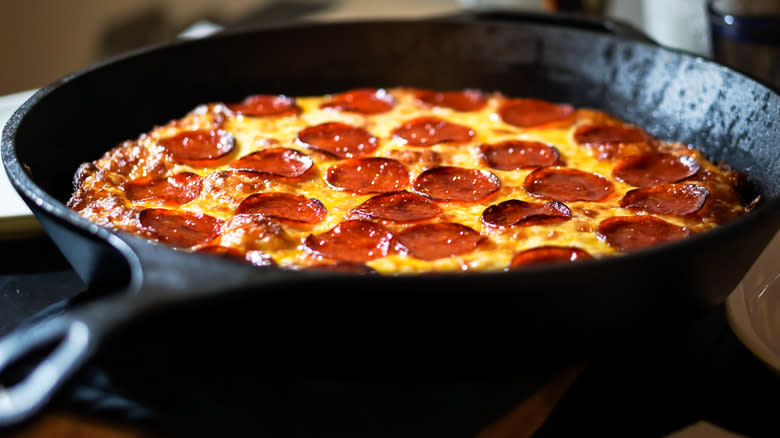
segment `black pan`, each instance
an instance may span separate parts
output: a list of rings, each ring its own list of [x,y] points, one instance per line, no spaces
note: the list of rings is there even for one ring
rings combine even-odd
[[[445,20],[322,24],[231,33],[132,53],[73,74],[39,91],[14,114],[3,133],[2,155],[10,180],[93,293],[64,315],[21,328],[0,343],[0,376],[11,381],[8,365],[48,345],[39,365],[8,388],[0,405],[0,425],[22,420],[38,409],[98,348],[115,347],[125,333],[142,333],[193,360],[186,367],[211,356],[228,363],[260,345],[267,358],[259,368],[350,373],[413,373],[422,376],[522,367],[565,356],[568,360],[602,348],[615,348],[685,322],[724,300],[780,226],[780,96],[764,85],[709,60],[660,47],[617,23],[531,15],[520,17],[462,17]],[[117,143],[184,114],[200,102],[239,100],[250,93],[320,94],[358,87],[388,87],[399,85],[444,89],[477,88],[601,109],[644,127],[656,137],[698,145],[713,162],[724,161],[749,175],[751,196],[761,194],[761,203],[749,214],[710,233],[617,258],[503,273],[385,276],[285,271],[277,268],[257,268],[207,256],[190,254],[93,225],[63,205],[71,193],[71,179],[79,163],[92,160]],[[149,359],[141,346],[133,364]],[[165,357],[164,347],[153,353]]]

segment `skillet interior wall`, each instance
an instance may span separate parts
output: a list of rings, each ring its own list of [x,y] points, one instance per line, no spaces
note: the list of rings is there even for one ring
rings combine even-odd
[[[139,57],[131,56],[76,76],[44,98],[48,104],[34,107],[20,126],[17,138],[21,161],[30,167],[34,181],[62,202],[70,196],[72,175],[81,162],[93,160],[122,140],[134,138],[152,127],[182,115],[201,102],[239,100],[251,93],[319,94],[358,87],[406,85],[442,89],[470,87],[501,91],[512,96],[530,96],[602,109],[646,128],[656,136],[698,145],[714,161],[724,160],[755,177],[753,182],[764,196],[777,198],[779,188],[767,182],[780,179],[780,121],[775,121],[780,97],[767,89],[709,62],[650,46],[595,33],[551,26],[540,26],[495,22],[413,22],[328,25],[233,34],[151,50]],[[758,162],[748,151],[752,148],[768,148],[770,159]]]

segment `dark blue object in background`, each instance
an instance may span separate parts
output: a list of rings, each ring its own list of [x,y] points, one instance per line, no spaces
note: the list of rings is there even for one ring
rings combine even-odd
[[[708,15],[712,46],[713,58],[719,62],[749,74],[780,90],[780,4],[772,5],[765,12],[748,15],[744,12],[735,10],[731,11],[721,7],[720,2],[710,1],[708,5]]]

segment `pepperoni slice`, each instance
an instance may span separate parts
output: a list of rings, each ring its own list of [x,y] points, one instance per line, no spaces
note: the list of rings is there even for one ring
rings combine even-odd
[[[327,172],[326,179],[329,184],[350,192],[363,194],[368,193],[380,193],[401,190],[409,184],[410,176],[406,167],[396,160],[378,157],[368,157],[348,160],[331,166]]]
[[[378,114],[387,112],[393,109],[396,103],[394,98],[383,89],[355,89],[338,94],[334,96],[328,101],[319,106],[322,108],[332,108],[340,111],[353,112],[365,114]]]
[[[365,156],[373,152],[378,146],[377,138],[364,129],[359,127],[352,126],[337,122],[330,122],[306,128],[298,133],[298,141],[310,148],[324,152],[339,158],[348,158]]]
[[[613,170],[613,176],[619,180],[637,187],[648,187],[660,184],[677,182],[695,175],[700,170],[700,165],[694,158],[687,156],[678,156],[670,154],[656,153],[646,153],[628,156],[616,164]]]
[[[631,126],[617,125],[586,125],[578,128],[574,134],[574,140],[580,145],[595,149],[595,155],[597,159],[602,160],[625,157],[639,153],[645,153],[649,151],[646,143],[653,139],[639,128]]]
[[[421,195],[405,191],[398,191],[396,192],[386,193],[374,196],[363,203],[351,212],[354,214],[380,220],[387,220],[399,223],[410,223],[434,218],[441,214],[442,210],[436,203]]]
[[[355,262],[365,262],[386,256],[390,250],[393,234],[383,226],[369,221],[359,220],[348,220],[341,223],[329,231],[319,235],[309,235],[305,241],[306,247],[315,252],[329,258]]]
[[[296,104],[295,99],[282,95],[250,95],[241,102],[226,105],[230,110],[244,115],[257,117],[276,116],[287,116],[300,114],[301,110]]]
[[[426,147],[441,143],[461,143],[470,141],[475,135],[474,131],[469,127],[449,122],[440,118],[429,116],[423,116],[408,121],[399,126],[392,131],[392,135],[401,139],[408,145]]]
[[[428,261],[471,252],[486,238],[476,231],[464,225],[456,223],[432,223],[416,225],[405,229],[397,235],[398,242],[415,258]]]
[[[229,167],[237,170],[260,173],[265,173],[286,178],[297,179],[303,176],[313,168],[313,160],[307,155],[293,149],[278,147],[255,152],[230,163]]]
[[[222,221],[206,214],[171,210],[159,208],[143,209],[139,214],[140,223],[147,228],[161,241],[177,247],[190,247],[208,242],[219,236],[223,223]]]
[[[512,170],[554,166],[558,161],[559,157],[559,153],[557,149],[551,146],[538,142],[518,140],[510,140],[495,144],[484,144],[480,146],[480,150],[482,158],[489,167],[500,170]]]
[[[608,179],[596,174],[570,168],[542,168],[531,173],[524,179],[524,188],[529,194],[546,199],[562,201],[589,201],[598,202],[607,198],[614,190],[614,186]]]
[[[416,191],[431,198],[444,201],[478,202],[497,192],[501,185],[499,178],[492,173],[484,170],[445,166],[428,169],[415,179],[413,186]]]
[[[531,265],[558,263],[570,263],[593,258],[587,251],[574,247],[543,246],[522,251],[514,255],[509,265],[509,269],[516,269]]]
[[[235,139],[229,132],[221,130],[197,130],[195,131],[185,131],[171,137],[160,139],[159,144],[168,150],[177,160],[185,162],[190,161],[196,161],[213,160],[221,157],[232,151],[235,146]]]
[[[620,201],[620,207],[636,210],[641,210],[657,214],[684,216],[698,211],[704,204],[710,192],[705,187],[694,184],[667,184],[652,187],[629,190]]]
[[[634,143],[647,141],[649,138],[641,129],[632,126],[616,125],[587,125],[579,127],[575,132],[574,137],[575,141],[581,145],[598,145],[622,143]]]
[[[299,244],[277,220],[259,215],[248,214],[244,215],[240,214],[232,217],[224,227],[220,240],[221,245],[241,248],[247,250],[276,251],[293,247]]]
[[[507,200],[496,205],[492,205],[483,211],[482,220],[486,225],[497,227],[520,226],[526,226],[542,224],[547,224],[565,221],[571,219],[571,210],[564,204],[557,201],[553,201],[546,203],[531,203],[519,200]]]
[[[415,93],[415,98],[431,106],[447,107],[456,111],[463,112],[477,111],[486,105],[487,101],[482,91],[466,89],[468,90],[438,92],[427,90],[420,90]]]
[[[167,178],[154,178],[151,176],[140,177],[125,183],[123,187],[127,198],[132,201],[144,201],[157,202],[167,205],[176,206],[188,203],[198,197],[202,189],[202,184],[201,177],[196,174],[188,172],[183,172]]]
[[[258,214],[275,219],[291,225],[316,224],[323,220],[327,213],[325,206],[317,198],[307,198],[301,195],[279,192],[268,192],[250,195],[241,202],[235,210],[235,214]]]
[[[507,101],[502,104],[498,111],[500,118],[505,122],[512,125],[523,128],[533,127],[563,120],[574,114],[574,108],[569,105],[561,105],[537,99],[524,98],[522,99],[512,99]]]
[[[607,219],[601,222],[597,228],[597,236],[611,246],[623,250],[631,250],[638,249],[688,237],[690,233],[689,229],[672,224],[651,216],[621,216]]]

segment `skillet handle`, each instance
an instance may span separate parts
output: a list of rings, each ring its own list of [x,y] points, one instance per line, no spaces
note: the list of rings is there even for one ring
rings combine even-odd
[[[112,311],[110,319],[106,317],[107,306],[103,303],[97,303],[34,324],[21,326],[0,341],[0,427],[16,424],[29,418],[40,410],[56,392],[96,351],[103,337],[125,318]],[[5,382],[11,382],[8,386],[4,386]]]
[[[612,18],[598,18],[568,13],[552,13],[506,9],[499,9],[487,8],[485,9],[476,9],[468,12],[462,17],[471,19],[482,20],[513,21],[534,24],[561,26],[610,34],[623,39],[657,46],[659,44],[643,32],[629,24]]]

